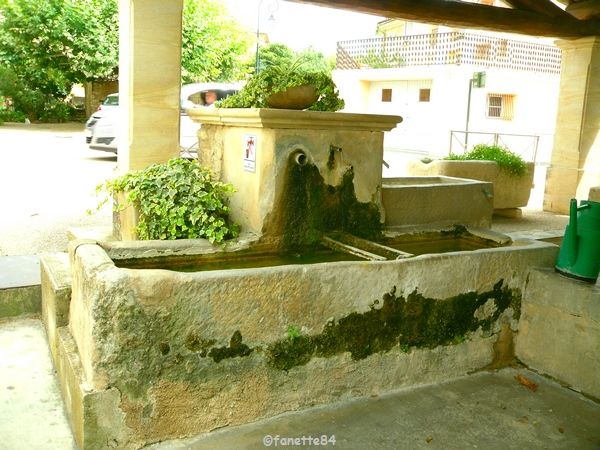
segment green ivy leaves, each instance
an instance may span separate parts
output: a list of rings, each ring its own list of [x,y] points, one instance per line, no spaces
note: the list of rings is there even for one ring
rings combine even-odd
[[[204,238],[213,243],[219,243],[228,238],[236,237],[239,233],[238,225],[230,221],[227,200],[235,191],[232,185],[212,180],[210,171],[194,162],[183,159],[172,159],[166,163],[153,165],[141,171],[129,173],[98,186],[97,191],[104,191],[111,195],[118,193],[126,193],[127,201],[138,209],[139,216],[136,231],[140,239],[173,239]],[[117,210],[122,210],[127,204],[114,205]]]

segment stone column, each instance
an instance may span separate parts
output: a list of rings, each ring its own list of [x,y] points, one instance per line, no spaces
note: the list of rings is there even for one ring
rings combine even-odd
[[[586,199],[591,186],[600,185],[600,36],[567,41],[558,41],[557,45],[563,50],[557,122],[551,164],[547,174],[543,210],[568,214],[570,198]]]
[[[183,0],[119,0],[120,36],[119,83],[121,119],[119,124],[118,165],[120,173],[142,169],[154,163],[161,163],[179,155],[180,80],[181,62],[182,21]]]

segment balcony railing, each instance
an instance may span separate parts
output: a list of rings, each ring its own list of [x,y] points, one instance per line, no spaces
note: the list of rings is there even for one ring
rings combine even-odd
[[[471,65],[490,68],[503,68],[551,74],[560,74],[561,58],[561,50],[553,46],[461,32],[450,32],[419,35],[397,36],[337,42],[336,65],[338,69],[388,68],[414,66],[449,65]]]

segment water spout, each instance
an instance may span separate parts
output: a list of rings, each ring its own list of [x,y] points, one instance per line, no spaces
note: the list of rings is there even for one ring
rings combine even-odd
[[[306,165],[308,161],[308,158],[305,152],[301,150],[297,150],[293,155],[293,159],[294,161],[297,165],[302,166]]]

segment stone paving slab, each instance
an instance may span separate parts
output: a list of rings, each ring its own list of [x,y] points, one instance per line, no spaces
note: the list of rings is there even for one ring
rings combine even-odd
[[[41,284],[39,255],[26,255],[24,256],[0,256],[0,289],[6,289],[30,286]]]
[[[52,364],[43,326],[40,320],[25,318],[0,321],[0,449],[13,450],[66,450],[75,449],[75,445],[65,412],[58,382]]]
[[[488,450],[561,449],[600,450],[600,404],[526,369],[508,368],[499,371],[478,373],[462,378],[435,385],[407,389],[388,395],[321,407],[301,412],[285,414],[268,420],[242,426],[223,429],[188,439],[165,442],[145,447],[154,450],[249,449],[280,448],[315,448],[315,439],[328,443],[317,448],[351,449],[448,450],[484,449]],[[520,375],[537,385],[535,392],[514,378]]]

